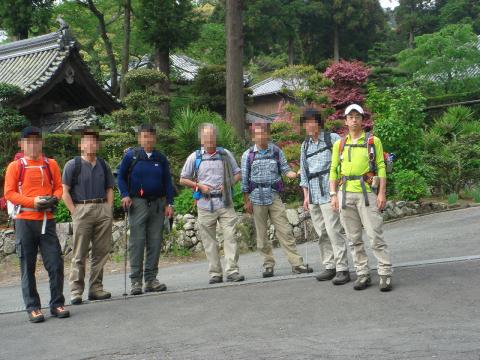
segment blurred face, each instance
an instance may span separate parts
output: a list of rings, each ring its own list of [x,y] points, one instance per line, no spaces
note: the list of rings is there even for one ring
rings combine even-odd
[[[22,151],[23,151],[25,156],[28,157],[33,158],[37,158],[41,155],[43,143],[42,142],[42,138],[36,135],[33,135],[26,138],[22,139],[21,139],[20,143]]]
[[[156,141],[156,134],[153,133],[148,131],[141,131],[139,134],[138,138],[140,146],[142,147],[149,152],[154,149]]]
[[[313,118],[309,118],[311,119],[306,119],[303,125],[306,132],[308,136],[312,136],[317,135],[320,129],[320,127],[316,120]]]
[[[346,117],[346,123],[347,127],[351,130],[358,130],[362,128],[363,122],[363,116],[358,112],[354,110],[353,109]]]
[[[270,132],[267,126],[254,126],[252,130],[252,139],[254,143],[264,148],[267,146],[270,139]]]
[[[205,148],[210,149],[214,149],[216,146],[216,132],[214,128],[208,127],[206,127],[202,129],[200,137],[201,145]]]
[[[99,142],[96,136],[92,135],[86,135],[81,138],[80,144],[80,148],[82,155],[91,156],[95,156],[99,148]]]

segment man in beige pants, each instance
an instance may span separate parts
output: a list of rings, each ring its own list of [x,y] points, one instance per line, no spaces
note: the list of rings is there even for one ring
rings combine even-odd
[[[352,245],[352,254],[358,279],[354,283],[354,290],[364,290],[371,284],[370,270],[368,264],[368,258],[362,236],[362,225],[371,245],[372,251],[378,262],[379,289],[384,292],[392,290],[392,264],[389,250],[383,235],[383,218],[381,212],[384,208],[386,203],[386,170],[384,160],[382,143],[380,139],[363,130],[364,111],[358,104],[352,104],[345,109],[346,124],[349,130],[348,135],[335,143],[333,149],[330,177],[331,204],[334,210],[340,211],[340,216],[348,237]],[[338,181],[340,181],[340,194],[337,194]]]
[[[321,259],[325,269],[315,277],[319,281],[325,281],[332,280],[333,285],[343,285],[350,281],[347,254],[347,240],[342,231],[343,230],[338,212],[333,211],[330,204],[329,183],[329,178],[332,148],[332,144],[340,139],[340,135],[323,130],[323,120],[320,113],[314,109],[306,109],[300,120],[304,127],[308,137],[302,144],[300,163],[301,184],[304,194],[304,210],[310,212],[313,225],[320,238],[319,243]]]
[[[72,214],[73,226],[73,252],[70,275],[71,304],[77,305],[82,303],[82,296],[85,286],[85,273],[86,261],[91,244],[91,261],[88,300],[103,300],[111,297],[111,293],[103,290],[103,269],[108,257],[111,247],[113,210],[113,195],[114,179],[108,164],[96,154],[99,148],[99,136],[97,132],[92,130],[85,130],[81,136],[80,145],[81,154],[68,162],[65,166],[63,174],[63,200]]]
[[[198,221],[201,238],[209,264],[210,284],[223,283],[223,273],[219,253],[219,245],[216,238],[217,220],[222,229],[226,266],[227,282],[239,282],[245,280],[244,276],[239,274],[239,268],[237,264],[239,256],[239,249],[234,234],[237,217],[233,206],[232,191],[233,185],[239,181],[241,177],[238,165],[230,151],[216,146],[216,128],[211,124],[203,124],[198,131],[202,148],[191,154],[187,159],[181,172],[180,184],[190,187],[194,190],[194,197],[197,201]]]
[[[242,190],[244,194],[245,210],[254,216],[257,239],[257,247],[264,257],[263,272],[262,277],[273,277],[275,261],[273,257],[272,245],[267,235],[267,221],[269,217],[274,226],[277,237],[283,250],[286,254],[289,262],[292,266],[292,273],[312,273],[312,269],[304,264],[302,258],[298,252],[293,234],[292,228],[287,219],[285,207],[279,195],[283,190],[282,173],[291,178],[296,178],[297,174],[291,170],[281,149],[270,142],[270,133],[269,124],[261,123],[252,125],[252,134],[255,145],[245,151],[242,157]]]

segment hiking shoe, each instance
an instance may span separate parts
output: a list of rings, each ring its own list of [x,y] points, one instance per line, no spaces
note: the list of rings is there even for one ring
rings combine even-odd
[[[212,276],[209,280],[209,284],[216,284],[221,283],[223,282],[223,278],[220,276]]]
[[[379,278],[380,278],[379,283],[379,287],[380,291],[385,292],[391,291],[393,286],[392,285],[392,277],[389,275],[380,275]]]
[[[53,317],[63,318],[67,318],[70,316],[70,312],[67,310],[62,306],[58,306],[50,309],[51,315],[55,316]]]
[[[332,281],[333,284],[336,285],[342,285],[348,283],[350,280],[350,276],[349,271],[338,271],[340,272],[336,272],[336,274]]]
[[[273,277],[274,275],[274,271],[273,267],[266,267],[263,272],[262,275],[263,278]]]
[[[35,323],[39,323],[44,321],[45,319],[43,314],[40,309],[36,309],[28,312],[29,320],[30,322]]]
[[[140,281],[134,281],[136,282],[132,282],[130,294],[133,295],[138,295],[142,294],[142,282]]]
[[[245,280],[245,277],[237,272],[236,272],[227,276],[227,282],[240,282]]]
[[[307,265],[300,265],[298,266],[292,267],[292,272],[296,274],[308,273],[312,273],[313,271],[314,270]]]
[[[111,293],[103,290],[99,290],[94,292],[89,293],[88,298],[90,300],[105,300],[111,298]]]
[[[78,294],[72,294],[71,297],[71,304],[74,305],[78,305],[82,304],[83,298],[82,300],[82,295]]]
[[[363,290],[367,288],[367,287],[371,285],[371,279],[370,275],[366,274],[364,275],[359,275],[354,283],[354,289],[357,290]]]
[[[327,281],[331,280],[335,277],[336,273],[336,270],[334,269],[325,269],[316,276],[316,279],[319,281]]]
[[[167,286],[164,284],[159,282],[159,280],[155,278],[155,279],[147,281],[146,281],[144,290],[146,293],[149,292],[158,292],[165,291],[167,290]]]

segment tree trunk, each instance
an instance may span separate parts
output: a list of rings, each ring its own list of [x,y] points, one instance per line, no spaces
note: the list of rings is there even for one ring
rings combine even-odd
[[[111,41],[108,36],[107,31],[104,14],[99,11],[96,7],[92,0],[88,0],[88,3],[84,3],[80,0],[77,0],[77,3],[82,6],[86,7],[97,17],[99,24],[99,29],[100,35],[104,43],[105,48],[107,55],[110,70],[111,86],[111,91],[114,95],[118,95],[118,75],[117,64]]]
[[[227,45],[226,54],[226,116],[227,120],[234,128],[236,135],[243,139],[245,136],[245,116],[244,101],[243,78],[243,45],[242,0],[228,0],[226,3],[226,25]]]
[[[414,34],[412,29],[409,33],[408,48],[412,49],[413,48],[414,38]]]
[[[288,61],[289,65],[293,65],[294,63],[294,42],[292,37],[289,37],[288,42]]]
[[[120,98],[122,99],[127,95],[127,90],[124,81],[125,76],[129,69],[129,51],[130,47],[131,25],[131,0],[125,0],[124,7],[124,23],[123,27],[124,33],[124,42],[122,52],[121,76],[120,91]]]
[[[334,62],[337,63],[338,63],[340,59],[339,50],[339,35],[338,26],[336,23],[334,26]]]
[[[169,79],[170,73],[170,68],[169,51],[165,51],[155,48],[155,65],[157,69],[161,72],[166,75],[167,79],[158,85],[157,89],[160,94],[164,95],[169,96],[170,88],[170,83]],[[169,111],[170,113],[169,102],[165,102],[160,105],[160,111],[163,118],[161,121],[161,125],[164,125],[165,128],[168,127]]]

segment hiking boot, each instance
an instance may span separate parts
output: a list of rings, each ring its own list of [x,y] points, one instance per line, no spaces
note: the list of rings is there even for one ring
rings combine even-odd
[[[29,320],[30,322],[35,323],[39,323],[44,321],[45,319],[43,314],[40,309],[36,309],[28,312]]]
[[[273,277],[274,275],[274,271],[273,267],[266,267],[263,272],[262,275],[263,278]]]
[[[367,288],[367,287],[371,285],[371,278],[369,274],[365,274],[363,275],[359,275],[354,283],[354,289],[357,290],[363,290]]]
[[[90,300],[105,300],[111,298],[111,293],[103,290],[97,290],[99,291],[91,292],[89,293],[88,298]]]
[[[385,292],[391,291],[393,286],[392,285],[392,277],[389,275],[380,275],[379,278],[380,278],[379,283],[379,287],[380,291]]]
[[[146,293],[149,292],[158,292],[165,291],[167,290],[167,286],[164,284],[159,282],[159,280],[155,278],[155,279],[147,281],[146,281],[144,290]]]
[[[58,306],[58,307],[51,308],[50,311],[52,316],[60,318],[67,318],[70,316],[70,312],[67,310],[62,306]]]
[[[314,270],[307,265],[300,265],[298,266],[292,267],[292,272],[296,274],[310,273],[314,272],[312,271]]]
[[[133,295],[138,295],[142,294],[142,282],[140,281],[134,281],[136,282],[132,282],[130,294]]]
[[[319,281],[327,281],[331,280],[335,277],[336,271],[335,269],[326,269],[324,270],[316,276],[316,279]]]
[[[78,294],[72,294],[71,297],[71,304],[74,305],[78,305],[82,304],[83,298],[82,300],[82,295]]]
[[[342,285],[348,283],[350,280],[350,276],[349,271],[338,271],[340,272],[336,272],[336,274],[332,281],[333,284],[336,285]]]
[[[245,280],[245,277],[237,272],[236,272],[227,276],[227,282],[240,282]]]
[[[209,284],[216,284],[221,283],[223,282],[223,278],[220,276],[212,276],[209,280]]]

